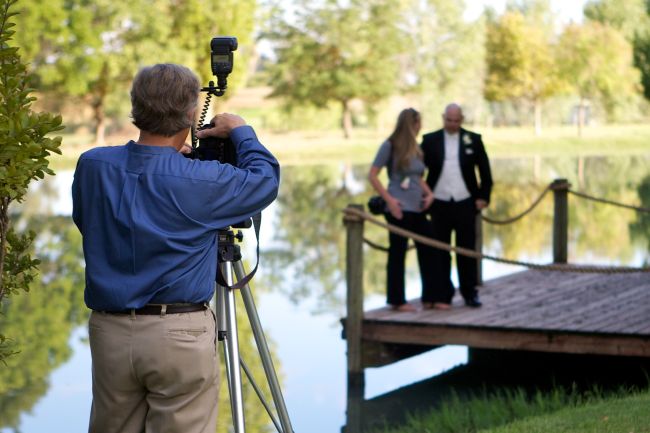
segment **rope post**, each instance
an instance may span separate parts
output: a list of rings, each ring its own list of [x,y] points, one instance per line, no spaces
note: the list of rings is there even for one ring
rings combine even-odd
[[[570,185],[567,179],[556,179],[550,186],[554,194],[554,209],[553,232],[553,263],[567,263],[568,259],[568,223],[569,219],[568,210],[568,193]]]
[[[345,335],[347,347],[347,381],[348,389],[346,431],[351,432],[361,432],[361,407],[364,395],[365,380],[363,367],[361,342],[363,311],[363,242],[364,220],[357,216],[346,213],[343,219],[347,234],[346,245],[346,281],[347,287],[346,302],[347,312],[345,330]],[[347,207],[363,211],[363,205],[351,204]]]
[[[475,243],[475,249],[478,253],[482,254],[483,240],[483,228],[482,221],[483,221],[481,212],[479,211],[476,216],[475,221],[476,234]],[[476,259],[477,273],[477,285],[483,285],[482,264],[482,259]]]

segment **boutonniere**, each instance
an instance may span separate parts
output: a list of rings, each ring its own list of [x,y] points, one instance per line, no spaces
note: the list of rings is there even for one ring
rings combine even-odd
[[[462,140],[463,144],[467,146],[472,144],[472,142],[471,138],[468,134],[464,134],[462,137]]]

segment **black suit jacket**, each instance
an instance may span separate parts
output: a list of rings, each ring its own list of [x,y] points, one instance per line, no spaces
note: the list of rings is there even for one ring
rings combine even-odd
[[[461,171],[465,184],[473,199],[482,199],[489,203],[492,186],[492,177],[488,158],[480,135],[461,128],[459,132],[459,160]],[[424,135],[421,147],[424,154],[424,161],[428,169],[427,182],[431,189],[434,190],[442,171],[445,156],[444,135],[443,129]],[[477,178],[476,168],[478,168],[480,182]]]

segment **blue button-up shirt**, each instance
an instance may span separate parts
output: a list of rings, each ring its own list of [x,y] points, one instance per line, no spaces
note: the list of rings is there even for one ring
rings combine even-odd
[[[112,311],[141,307],[149,303],[198,303],[210,300],[214,291],[217,260],[217,230],[243,221],[259,212],[276,198],[279,184],[279,164],[272,154],[260,144],[252,128],[242,125],[231,132],[231,138],[237,150],[238,167],[213,161],[204,161],[188,159],[171,147],[140,145],[132,141],[122,146],[96,148],[82,154],[77,165],[72,186],[73,218],[82,234],[86,271],[85,303],[93,310]]]

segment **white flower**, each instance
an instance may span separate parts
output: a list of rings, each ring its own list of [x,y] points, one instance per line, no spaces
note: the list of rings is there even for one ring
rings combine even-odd
[[[467,134],[465,134],[462,136],[462,140],[465,145],[471,145],[472,143],[471,137]]]

